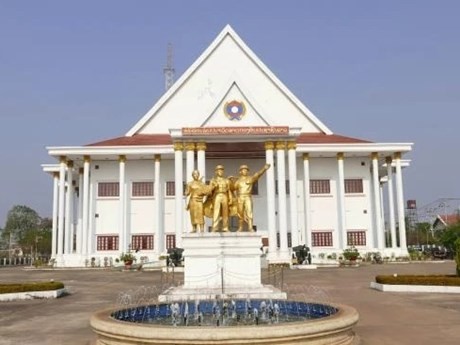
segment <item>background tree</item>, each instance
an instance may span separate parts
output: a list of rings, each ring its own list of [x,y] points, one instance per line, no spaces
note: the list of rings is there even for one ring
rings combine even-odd
[[[460,240],[460,222],[457,223],[449,226],[439,234],[439,243],[446,247],[449,251],[454,252],[456,251],[455,247],[455,243],[459,238]]]
[[[47,218],[41,218],[36,211],[25,205],[16,205],[8,212],[5,227],[2,235],[3,241],[7,247],[20,245],[24,254],[34,253],[35,254],[47,254],[51,252],[51,220]]]

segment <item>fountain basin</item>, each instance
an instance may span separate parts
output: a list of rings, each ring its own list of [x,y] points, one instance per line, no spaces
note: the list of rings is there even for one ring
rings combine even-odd
[[[97,345],[160,344],[188,344],[192,345],[223,344],[241,345],[254,344],[300,344],[331,345],[359,344],[358,339],[352,329],[359,319],[358,313],[354,308],[344,305],[335,304],[326,306],[335,310],[334,314],[314,319],[258,325],[218,327],[214,326],[198,326],[176,327],[169,325],[132,322],[118,320],[114,317],[120,310],[107,309],[94,314],[90,320],[91,326],[97,335]]]

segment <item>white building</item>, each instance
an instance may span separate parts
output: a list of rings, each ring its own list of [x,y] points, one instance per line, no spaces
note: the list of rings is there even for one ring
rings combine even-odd
[[[60,163],[43,165],[44,171],[52,173],[54,181],[53,214],[53,254],[58,266],[83,266],[93,258],[101,262],[118,257],[120,253],[136,249],[139,255],[155,260],[170,247],[181,247],[181,234],[190,231],[191,226],[185,208],[184,183],[190,180],[192,171],[197,168],[208,181],[213,176],[215,165],[224,164],[226,175],[237,175],[240,164],[248,164],[253,173],[267,162],[273,165],[258,182],[258,191],[254,192],[254,225],[263,238],[270,261],[287,261],[290,257],[290,247],[305,243],[315,253],[339,253],[352,244],[362,251],[379,251],[386,254],[403,255],[407,253],[405,231],[400,231],[398,238],[396,228],[405,229],[402,167],[409,164],[401,156],[411,150],[412,143],[375,143],[335,134],[318,119],[263,63],[228,25],[201,55],[159,100],[124,136],[84,146],[47,147],[48,153]],[[391,241],[386,246],[384,224],[388,224]],[[384,219],[384,213],[389,213],[389,219]]]

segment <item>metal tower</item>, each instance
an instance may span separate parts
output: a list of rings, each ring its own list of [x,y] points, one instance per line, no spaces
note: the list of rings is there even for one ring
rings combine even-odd
[[[172,86],[174,82],[175,70],[173,67],[173,48],[171,43],[168,43],[167,54],[167,60],[166,67],[163,69],[165,78],[165,91],[166,91]]]

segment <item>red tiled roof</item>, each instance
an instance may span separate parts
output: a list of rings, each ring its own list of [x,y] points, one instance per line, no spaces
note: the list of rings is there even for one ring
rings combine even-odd
[[[168,134],[137,134],[132,136],[124,136],[110,139],[90,144],[86,146],[139,146],[172,145],[172,137]],[[328,135],[321,133],[301,133],[297,139],[297,143],[302,144],[324,144],[347,143],[370,143],[370,141],[343,136],[334,134]]]
[[[442,219],[446,225],[452,225],[457,223],[460,222],[460,215],[458,214],[449,214],[445,215],[439,215],[438,217]]]
[[[136,134],[138,135],[118,137],[86,145],[89,146],[133,146],[166,145],[172,145],[172,140],[170,134]]]
[[[371,141],[364,140],[335,134],[328,135],[323,133],[301,133],[297,139],[297,143],[302,144],[324,144],[347,143],[371,143]]]

